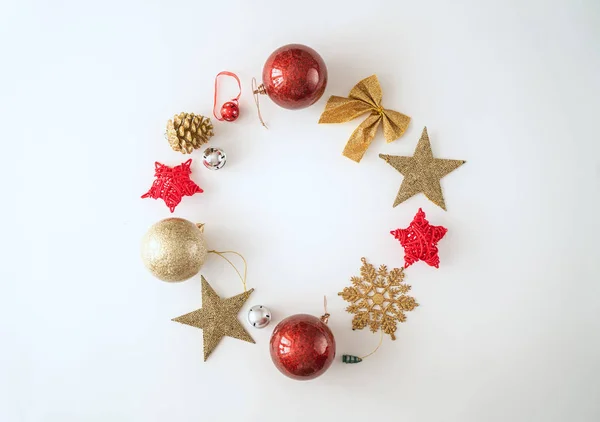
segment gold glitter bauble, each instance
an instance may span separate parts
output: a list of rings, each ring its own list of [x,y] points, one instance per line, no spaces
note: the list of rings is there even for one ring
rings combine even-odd
[[[196,224],[181,218],[168,218],[158,222],[151,227],[143,238],[141,251],[144,264],[158,279],[168,282],[179,282],[191,278],[199,272],[206,259],[207,251],[203,234],[203,224]]]

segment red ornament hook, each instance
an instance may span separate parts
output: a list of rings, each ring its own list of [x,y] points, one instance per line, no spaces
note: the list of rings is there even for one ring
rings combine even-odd
[[[213,109],[213,114],[217,120],[222,121],[227,121],[231,122],[236,120],[239,115],[239,106],[238,102],[241,95],[241,84],[240,80],[237,75],[231,72],[227,71],[222,71],[216,75],[215,80],[214,98]],[[220,111],[220,116],[217,115],[216,110],[217,100],[218,84],[218,80],[219,76],[229,76],[235,78],[238,84],[239,94],[233,99],[223,104]]]

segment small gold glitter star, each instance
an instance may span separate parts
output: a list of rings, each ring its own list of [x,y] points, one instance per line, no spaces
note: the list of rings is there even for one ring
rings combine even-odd
[[[439,159],[433,157],[430,143],[426,127],[423,132],[412,157],[402,156],[395,156],[380,154],[379,157],[383,159],[389,164],[402,174],[404,178],[393,205],[395,207],[416,194],[421,192],[425,194],[427,198],[437,205],[446,210],[445,204],[440,183],[440,179],[466,162],[462,160]]]
[[[204,362],[209,356],[225,335],[252,343],[256,343],[237,318],[237,314],[248,298],[254,289],[249,290],[236,296],[224,299],[220,298],[202,275],[202,301],[203,307],[197,310],[173,319],[173,321],[199,328],[203,330]]]

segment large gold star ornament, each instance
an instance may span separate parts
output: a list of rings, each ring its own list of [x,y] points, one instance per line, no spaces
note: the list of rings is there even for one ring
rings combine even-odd
[[[220,298],[202,275],[202,308],[197,310],[173,319],[173,321],[199,328],[203,330],[203,338],[204,360],[205,362],[224,336],[227,336],[253,343],[256,343],[237,318],[238,313],[254,289],[251,289],[233,297],[225,299]]]
[[[433,157],[430,143],[426,127],[425,127],[412,157],[402,156],[396,156],[380,154],[379,157],[383,159],[398,171],[404,176],[403,180],[393,205],[395,207],[418,193],[424,193],[428,199],[446,211],[446,208],[439,180],[466,162],[462,160],[440,159]]]

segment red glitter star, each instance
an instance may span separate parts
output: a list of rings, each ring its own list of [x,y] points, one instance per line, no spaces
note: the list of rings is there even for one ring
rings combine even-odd
[[[199,186],[190,179],[191,169],[190,168],[192,159],[172,168],[155,161],[155,179],[152,186],[148,192],[140,197],[145,198],[150,197],[155,199],[162,198],[172,213],[181,200],[183,196],[191,196],[197,193],[202,193],[203,191]]]
[[[424,261],[431,266],[439,267],[439,260],[437,242],[443,238],[447,231],[447,229],[441,226],[432,226],[425,218],[425,213],[420,209],[407,229],[397,229],[390,232],[397,240],[399,240],[405,251],[405,268],[420,260]]]

